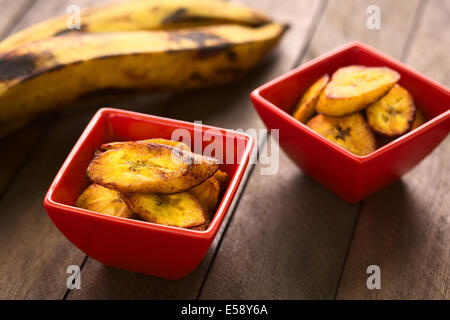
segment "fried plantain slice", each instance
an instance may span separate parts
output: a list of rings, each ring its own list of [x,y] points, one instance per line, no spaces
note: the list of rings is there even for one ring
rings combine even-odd
[[[320,95],[325,87],[329,81],[329,77],[328,74],[325,74],[315,82],[312,86],[307,89],[303,95],[298,103],[293,115],[296,119],[305,124],[311,116],[312,117],[316,110],[316,105]]]
[[[191,151],[190,147],[184,143],[172,140],[165,139],[159,138],[151,138],[153,139],[139,140],[138,141],[139,142],[149,143],[153,143],[165,145],[179,148],[186,151]],[[137,141],[123,141],[124,142],[112,142],[103,144],[100,146],[100,150],[105,151],[119,148],[127,144],[129,144]]]
[[[229,175],[225,172],[219,169],[215,172],[214,177],[218,182],[220,186],[220,192],[221,192],[225,191],[228,186],[229,180]]]
[[[366,110],[366,115],[368,123],[375,132],[392,137],[401,135],[410,130],[415,113],[415,106],[412,98],[408,91],[399,85],[395,85],[387,94],[377,101],[369,106]]]
[[[424,114],[423,114],[422,110],[416,107],[416,112],[414,118],[414,119],[411,126],[411,130],[413,130],[417,128],[423,124],[424,124],[426,119],[425,118]]]
[[[75,203],[75,206],[89,210],[105,214],[126,218],[136,218],[136,215],[129,209],[127,205],[122,199],[117,191],[109,189],[94,183],[89,185],[78,198]]]
[[[209,219],[217,205],[219,199],[220,187],[219,183],[213,176],[205,181],[199,185],[187,191],[194,196],[209,215],[208,216]]]
[[[376,147],[375,137],[363,117],[361,113],[355,113],[350,115],[341,117],[331,117],[320,114],[312,118],[307,125],[312,129],[329,140],[349,151],[360,156],[366,155],[374,151]]]
[[[341,116],[350,114],[363,109],[368,105],[376,101],[392,88],[400,78],[399,73],[386,67],[369,67],[358,65],[353,65],[338,69],[332,76],[331,80],[321,94],[317,103],[316,108],[317,112],[332,116]]]
[[[206,219],[205,223],[199,226],[191,228],[193,230],[202,231],[206,230],[211,222],[211,221],[212,220]]]
[[[201,183],[213,175],[218,169],[217,160],[169,146],[160,144],[141,142],[132,142],[115,149],[108,150],[96,156],[88,166],[87,174],[91,181],[115,190],[126,193],[158,193],[167,194],[185,191]]]
[[[133,193],[131,194],[122,194],[123,199],[133,211],[137,213],[141,218],[147,221],[165,225],[187,228],[196,227],[202,225],[206,222],[205,211],[193,195],[187,192],[180,192],[182,193],[168,194],[164,195],[160,194]]]

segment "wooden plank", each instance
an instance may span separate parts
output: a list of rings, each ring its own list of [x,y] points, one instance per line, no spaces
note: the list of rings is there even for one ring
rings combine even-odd
[[[448,138],[421,163],[401,180],[370,198],[364,205],[355,234],[343,274],[337,298],[342,299],[450,299],[450,214],[449,210],[450,196],[450,138]],[[447,68],[450,64],[448,49],[450,45],[450,35],[446,32],[450,10],[450,2],[442,0],[434,0],[427,3],[422,21],[406,61],[410,65],[447,86],[450,86],[450,79]],[[366,286],[367,275],[366,268],[370,265],[378,265],[381,269],[381,290],[368,290]]]
[[[16,24],[18,19],[21,19],[26,12],[34,4],[34,0],[21,0],[12,2],[5,0],[0,0],[0,40],[2,39],[11,32]],[[12,170],[0,170],[0,194],[11,178],[11,177],[15,172],[14,168],[18,166],[18,164],[20,156],[15,156],[11,157],[3,157],[0,160],[0,166],[11,169]],[[0,140],[0,149],[6,151],[4,152],[15,150],[16,142],[21,141],[14,137],[12,140]],[[25,147],[18,151],[21,154],[27,151]],[[23,134],[24,139],[20,142],[28,141],[27,135]]]
[[[201,295],[200,299],[294,299],[313,298],[318,299],[332,297],[336,282],[336,272],[341,266],[349,235],[348,231],[353,225],[357,206],[347,204],[300,172],[282,151],[279,172],[273,176],[260,176],[261,164],[257,165],[235,214],[226,233]]]
[[[209,299],[333,299],[335,294],[358,213],[359,205],[349,205],[326,190],[299,170],[282,152],[281,154],[278,174],[271,176],[264,176],[260,174],[258,165],[250,179],[249,184],[225,235],[217,256],[213,263],[200,298]],[[400,57],[419,1],[353,1],[330,1],[315,33],[304,60],[314,57],[348,41],[357,40],[369,43],[383,50],[387,48],[395,57]],[[390,11],[383,18],[385,28],[376,31],[379,35],[366,28],[366,7],[371,4],[377,4],[383,7],[383,11]],[[402,13],[402,19],[398,19],[399,9]]]
[[[289,22],[292,26],[281,42],[277,57],[238,83],[219,88],[188,93],[178,96],[171,101],[169,108],[165,115],[176,118],[187,120],[201,120],[205,123],[231,128],[247,128],[261,124],[251,105],[248,95],[252,88],[288,70],[292,65],[301,49],[314,15],[319,8],[319,2],[291,0],[283,2],[284,6],[273,6],[273,1],[266,0],[258,1],[241,1],[245,3],[269,13],[277,20]],[[105,267],[92,259],[88,259],[82,271],[83,290],[72,291],[69,295],[68,299],[81,299],[92,298],[99,299],[112,298],[116,299],[132,298],[160,299],[164,298],[177,299],[196,298],[206,272],[218,246],[219,241],[233,210],[230,208],[229,212],[205,258],[197,269],[184,279],[174,282]],[[298,19],[298,12],[303,12],[302,19]]]
[[[59,122],[57,118],[43,117],[21,132],[2,142],[2,158],[2,168],[8,168],[2,171],[0,186],[7,187],[0,199],[0,241],[4,250],[0,250],[0,298],[16,299],[29,298],[62,298],[66,291],[66,267],[71,264],[81,264],[85,256],[67,242],[47,217],[42,205],[42,201],[48,186],[88,120],[89,114],[73,112],[72,116]],[[37,2],[13,30],[17,30],[37,21],[65,13],[66,7],[70,4],[84,5],[89,1],[46,1],[42,0]],[[26,166],[17,174],[24,157],[28,160]],[[34,145],[39,145],[39,152],[33,153]],[[58,122],[57,126],[51,128],[54,122]],[[12,179],[14,183],[6,183]],[[42,139],[46,132],[46,138]]]

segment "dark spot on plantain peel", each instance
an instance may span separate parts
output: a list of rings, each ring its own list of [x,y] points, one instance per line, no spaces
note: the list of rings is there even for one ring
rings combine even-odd
[[[206,45],[206,41],[211,40],[216,40],[220,43],[221,42],[226,42],[226,40],[216,35],[198,31],[190,31],[188,32],[183,31],[179,32],[174,32],[170,33],[169,39],[172,41],[176,42],[181,39],[186,39],[190,40],[194,42],[200,47],[202,47]]]
[[[14,53],[9,53],[4,55],[0,56],[0,81],[9,81],[15,79],[24,77],[33,72],[36,68],[36,63],[40,57],[34,54],[14,55]]]

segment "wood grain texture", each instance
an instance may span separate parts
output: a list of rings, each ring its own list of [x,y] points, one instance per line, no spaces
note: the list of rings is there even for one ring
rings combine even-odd
[[[250,100],[250,94],[252,90],[264,83],[282,74],[291,68],[306,40],[308,29],[314,16],[320,5],[320,0],[306,1],[285,0],[282,5],[274,5],[274,0],[237,0],[237,2],[265,12],[278,22],[288,23],[290,27],[288,33],[284,36],[275,52],[257,69],[238,82],[225,86],[214,88],[206,92],[202,91],[192,92],[178,97],[171,102],[167,113],[169,117],[186,119],[190,121],[201,120],[210,125],[224,126],[232,129],[265,128],[263,124],[253,107]]]
[[[282,152],[278,174],[271,176],[262,176],[257,166],[228,229],[204,286],[200,299],[333,299],[335,295],[358,214],[359,205],[349,205],[326,190],[299,170]],[[400,57],[408,34],[408,28],[412,25],[418,1],[399,1],[371,1],[329,1],[303,60],[310,59],[348,41],[358,40],[369,43],[382,50],[390,51],[395,57]],[[366,9],[369,4],[377,4],[384,7],[384,11],[395,11],[386,16],[385,28],[374,32],[366,28]],[[394,17],[400,9],[402,13],[402,21],[395,21]]]
[[[364,205],[355,234],[338,293],[338,299],[450,299],[450,168],[450,138],[448,137],[426,159],[399,181],[370,198]],[[450,35],[445,31],[449,26],[450,3],[448,1],[434,0],[427,3],[421,23],[419,27],[406,62],[413,67],[447,86],[450,86],[450,78],[448,74],[449,61],[448,50],[450,46]],[[368,290],[366,286],[366,267],[373,264],[381,267],[381,290]]]
[[[201,120],[205,123],[230,128],[247,128],[261,124],[251,105],[249,97],[250,91],[264,81],[273,78],[286,71],[291,67],[300,51],[313,17],[319,7],[319,1],[314,2],[293,0],[286,1],[286,7],[281,6],[274,10],[272,1],[242,1],[238,2],[250,5],[255,8],[269,13],[277,20],[290,23],[291,27],[281,43],[276,55],[260,68],[250,74],[238,83],[226,86],[179,95],[170,100],[168,110],[164,112],[166,116],[190,121]],[[70,292],[68,299],[104,299],[108,298],[121,299],[196,299],[203,280],[220,241],[221,236],[227,224],[238,198],[235,199],[219,231],[205,258],[195,271],[182,280],[176,281],[170,281],[105,267],[92,259],[88,259],[82,271],[83,279],[83,289]],[[298,12],[305,12],[302,19],[298,19]]]
[[[34,24],[52,17],[66,14],[67,5],[78,5],[82,8],[91,3],[103,3],[107,0],[84,0],[64,1],[24,0],[19,1],[4,1],[0,2],[0,38],[16,32]],[[6,154],[10,154],[10,157],[0,157],[0,167],[6,167],[9,169],[0,171],[0,196],[16,173],[24,164],[24,162],[34,148],[44,132],[52,124],[52,117],[44,116],[40,116],[29,122],[29,124],[19,131],[15,132],[3,139],[0,139],[0,149]],[[14,24],[8,19],[17,19]],[[17,146],[27,146],[23,148],[17,148]]]

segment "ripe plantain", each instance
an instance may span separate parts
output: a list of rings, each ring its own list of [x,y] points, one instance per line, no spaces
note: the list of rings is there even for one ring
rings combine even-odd
[[[35,41],[68,34],[148,30],[165,30],[223,23],[233,23],[254,26],[258,26],[270,22],[269,18],[261,13],[240,5],[221,1],[209,0],[134,0],[91,7],[82,11],[80,29],[67,29],[68,16],[57,17],[40,23],[23,30],[7,38],[0,43],[0,52],[4,52],[21,45]]]
[[[223,84],[236,80],[260,62],[277,43],[285,30],[285,25],[271,23],[258,28],[254,28],[237,25],[218,25],[169,31],[144,31],[140,32],[104,33],[57,37],[26,44],[0,56],[0,127],[12,121],[50,109],[95,90],[109,88],[121,89],[130,88],[161,90],[183,90]]]
[[[197,227],[204,224],[206,220],[204,210],[194,196],[187,192],[181,192],[181,193],[161,195],[155,194],[142,193],[122,194],[123,199],[133,211],[143,219],[150,222],[166,225],[187,228]]]
[[[106,187],[125,193],[156,193],[167,194],[185,191],[201,183],[212,176],[218,169],[217,160],[176,148],[160,144],[140,142],[133,142],[119,148],[109,150],[97,155],[88,166],[87,174],[91,181]]]
[[[307,123],[309,127],[324,137],[345,149],[357,155],[364,156],[374,151],[376,147],[376,141],[374,136],[361,113],[355,113],[350,115],[341,117],[331,117],[321,114],[314,117]]]
[[[391,89],[399,79],[400,75],[395,71],[386,67],[367,67],[359,65],[351,65],[337,70],[332,76],[331,80],[321,94],[317,103],[316,108],[317,112],[330,116],[341,116],[350,114],[363,109],[368,105],[376,101]]]
[[[141,140],[137,142],[149,143],[153,143],[165,145],[174,147],[179,148],[186,151],[191,151],[190,147],[184,143],[172,140],[170,140],[159,138],[153,138],[151,139]],[[101,145],[100,148],[101,151],[105,151],[113,149],[116,149],[128,144],[131,144],[138,141],[126,141],[122,142],[116,142],[106,143]]]
[[[366,114],[368,123],[375,132],[392,137],[401,135],[409,131],[415,115],[416,109],[412,97],[407,90],[399,85],[395,85],[387,94],[380,99],[369,106],[366,110]]]
[[[89,210],[101,213],[115,216],[125,218],[136,218],[137,216],[129,209],[127,205],[122,199],[117,191],[105,188],[100,185],[94,183],[89,185],[78,198],[75,203],[75,206]]]
[[[312,117],[316,110],[316,105],[320,95],[323,90],[327,84],[329,80],[328,74],[326,74],[314,82],[306,91],[303,95],[298,103],[293,115],[296,119],[303,123],[305,123]]]

